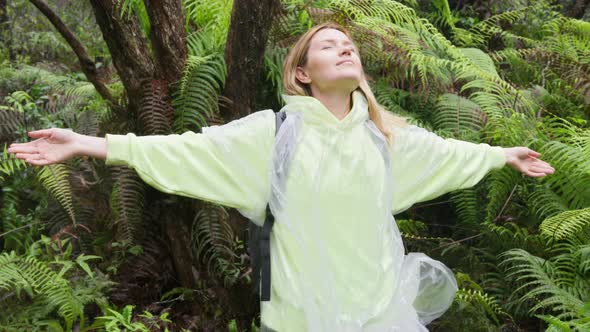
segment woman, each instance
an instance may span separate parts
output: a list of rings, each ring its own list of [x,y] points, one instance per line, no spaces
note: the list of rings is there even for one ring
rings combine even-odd
[[[263,329],[281,331],[426,331],[425,325],[445,312],[451,303],[457,288],[452,272],[445,266],[421,253],[406,254],[393,215],[418,202],[434,198],[447,192],[475,185],[491,170],[507,164],[529,176],[542,177],[555,171],[549,164],[538,159],[539,154],[525,147],[505,148],[442,138],[423,129],[405,123],[383,111],[377,103],[366,81],[358,52],[347,31],[338,25],[329,23],[317,26],[303,35],[289,53],[283,68],[287,117],[275,137],[275,117],[272,110],[260,111],[226,125],[204,128],[202,134],[187,132],[181,135],[137,137],[133,135],[106,135],[106,139],[81,135],[62,129],[49,129],[30,132],[33,142],[12,145],[8,151],[34,165],[45,165],[81,155],[105,158],[109,165],[127,165],[135,169],[144,181],[162,191],[201,199],[237,208],[247,217],[262,225],[267,201],[276,219],[271,238],[272,283],[271,300],[260,303]]]

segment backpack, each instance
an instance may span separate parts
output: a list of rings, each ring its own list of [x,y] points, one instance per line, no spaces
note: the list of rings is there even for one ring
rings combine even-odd
[[[249,251],[252,271],[253,289],[255,293],[260,295],[260,301],[270,301],[271,280],[270,251],[270,235],[274,222],[274,217],[271,212],[269,203],[266,204],[266,216],[263,226],[259,226],[250,220],[249,223]],[[286,118],[286,113],[284,111],[275,113],[276,126],[275,129],[275,135],[277,134],[281,125]]]

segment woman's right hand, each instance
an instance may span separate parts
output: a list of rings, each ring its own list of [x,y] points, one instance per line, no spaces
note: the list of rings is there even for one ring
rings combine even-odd
[[[14,153],[16,158],[22,159],[31,165],[42,166],[52,164],[59,163],[78,155],[89,155],[102,158],[106,157],[106,142],[104,138],[86,136],[78,134],[70,130],[58,128],[51,128],[28,132],[28,135],[36,140],[25,143],[15,143],[11,144],[8,150],[9,153]]]

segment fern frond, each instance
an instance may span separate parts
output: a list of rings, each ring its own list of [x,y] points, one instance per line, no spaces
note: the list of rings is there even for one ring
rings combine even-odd
[[[496,324],[500,324],[500,321],[497,315],[501,315],[510,318],[512,317],[502,309],[495,298],[479,290],[468,289],[464,288],[459,288],[455,296],[467,302],[476,303],[482,306],[485,310],[488,315],[493,319]]]
[[[507,200],[515,193],[518,188],[520,180],[521,179],[518,173],[508,168],[504,168],[490,174],[489,179],[488,203],[486,207],[486,214],[485,223],[494,223],[502,214],[506,212],[507,204]]]
[[[551,188],[546,185],[534,185],[532,190],[527,200],[531,207],[531,209],[540,221],[545,219],[566,211],[569,209],[567,205],[560,196],[555,193]]]
[[[583,228],[590,226],[590,208],[583,209],[565,211],[559,214],[544,220],[540,226],[541,232],[545,235],[559,240],[576,236]]]
[[[288,50],[285,48],[275,48],[267,51],[264,57],[264,70],[266,73],[266,77],[276,92],[276,98],[280,105],[284,104],[282,99],[283,89],[282,64],[284,63]]]
[[[168,101],[168,94],[166,86],[162,83],[156,80],[145,80],[142,84],[141,108],[139,111],[139,118],[142,124],[144,133],[150,135],[162,135],[169,134],[174,112],[172,106]]]
[[[544,308],[553,310],[559,313],[557,317],[561,319],[565,317],[575,317],[577,311],[584,303],[578,298],[559,286],[555,279],[558,275],[559,269],[554,263],[532,255],[526,251],[521,249],[512,249],[499,256],[504,260],[499,265],[503,267],[507,267],[507,278],[513,278],[516,282],[520,282],[521,286],[516,289],[515,294],[523,294],[518,301],[530,301],[535,304],[530,308],[530,312],[533,313]]]
[[[222,207],[211,204],[207,204],[204,208],[199,211],[195,217],[191,236],[196,259],[205,264],[209,273],[225,279],[228,266],[225,262],[235,260],[233,246],[235,236],[231,227],[227,220],[229,216],[226,210]]]
[[[144,184],[134,170],[127,168],[119,168],[115,170],[116,181],[111,194],[111,208],[113,209],[114,217],[113,226],[117,228],[117,238],[129,246],[137,244],[140,237],[139,231],[141,230],[139,226],[142,222],[142,213],[144,205]]]
[[[64,164],[55,164],[43,167],[38,170],[37,175],[38,180],[47,190],[60,204],[62,207],[68,214],[74,224],[76,224],[76,220],[72,197],[71,186],[68,179],[69,177],[69,171]]]
[[[223,58],[219,53],[202,57],[193,56],[189,56],[183,76],[175,93],[173,103],[176,115],[173,127],[175,133],[182,133],[188,130],[200,131],[200,128],[207,125],[207,119],[218,112],[218,103],[219,97],[225,83],[226,74],[226,67]]]
[[[7,146],[5,143],[2,154],[0,157],[0,181],[4,181],[4,177],[13,175],[17,171],[27,168],[26,164],[23,160],[15,158],[13,154],[8,154],[7,150]]]
[[[476,228],[482,221],[481,210],[477,194],[477,188],[469,188],[450,193],[450,196],[458,216],[458,223],[467,228]]]
[[[449,93],[444,93],[438,99],[436,105],[436,110],[433,121],[436,128],[442,130],[453,132],[457,135],[464,130],[476,131],[480,131],[485,124],[487,119],[486,113],[482,112],[481,107],[469,99]]]
[[[95,112],[88,110],[81,113],[78,117],[75,132],[85,135],[93,136],[97,136],[99,131],[99,121]]]
[[[559,171],[546,179],[546,181],[553,190],[564,199],[571,208],[578,209],[590,206],[590,160],[586,154],[580,149],[562,142],[556,141],[550,141],[541,149],[541,153],[546,156],[545,158]]]
[[[222,0],[211,0],[207,1],[197,0],[183,0],[183,6],[186,17],[187,23],[190,22],[196,25],[197,29],[204,35],[208,36],[211,48],[219,49],[225,45],[228,31],[230,24],[231,13],[233,2]],[[188,52],[192,55],[203,55],[203,53],[196,53]]]
[[[18,136],[18,130],[23,124],[24,114],[16,111],[13,111],[11,107],[0,106],[0,144],[5,143],[9,143],[15,140]]]

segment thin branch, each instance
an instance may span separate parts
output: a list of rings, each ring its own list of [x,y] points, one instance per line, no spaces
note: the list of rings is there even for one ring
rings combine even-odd
[[[447,201],[436,202],[423,204],[417,205],[411,208],[413,209],[417,209],[426,207],[431,206],[441,205],[446,204],[452,202],[451,200],[445,200]]]
[[[511,191],[511,192],[509,195],[509,196],[505,202],[502,208],[498,214],[494,219],[495,222],[502,214],[507,206],[508,203],[511,199],[517,187],[517,185],[515,185]]]
[[[20,230],[26,228],[31,227],[36,224],[39,224],[37,223],[32,223],[19,227],[15,228],[8,231],[0,234],[0,238],[5,236],[9,234]]]
[[[453,245],[458,244],[465,241],[475,238],[485,234],[486,233],[481,233],[461,239],[450,243],[444,244],[440,246],[433,249],[432,250],[432,251],[443,248]]]

